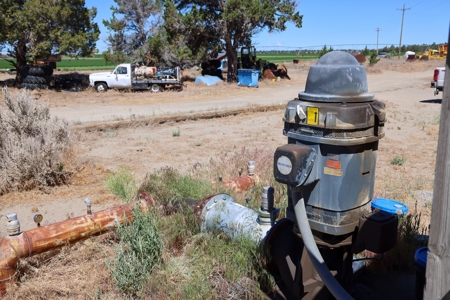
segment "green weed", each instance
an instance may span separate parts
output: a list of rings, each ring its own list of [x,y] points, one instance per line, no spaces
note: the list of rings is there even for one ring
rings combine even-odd
[[[208,181],[199,177],[192,177],[188,175],[183,175],[173,168],[167,167],[152,174],[147,174],[146,177],[139,190],[145,191],[152,195],[158,203],[170,203],[177,200],[179,201],[183,199],[193,199],[200,200],[211,194],[215,191],[211,182]]]
[[[134,180],[130,171],[126,169],[119,169],[119,170],[106,178],[106,187],[114,194],[120,197],[124,201],[128,203],[129,202],[133,201],[137,191],[136,181]]]
[[[146,292],[160,295],[167,299],[265,299],[261,290],[270,288],[274,286],[271,276],[263,269],[261,261],[261,253],[257,245],[252,241],[243,238],[232,240],[225,235],[199,234],[191,238],[190,243],[186,245],[184,257],[175,258],[162,269],[151,276]]]
[[[172,134],[173,137],[179,137],[180,135],[181,134],[179,128],[177,131],[173,131]]]
[[[391,165],[397,165],[401,166],[401,165],[405,164],[406,160],[406,159],[400,156],[396,155],[397,156],[394,156],[390,162]]]
[[[111,273],[116,285],[124,294],[131,295],[137,295],[144,286],[147,279],[154,269],[162,263],[163,243],[157,226],[158,222],[158,215],[154,210],[144,213],[136,206],[133,210],[133,222],[128,224],[118,225],[117,232],[120,241],[115,250],[115,256],[114,261],[108,264]]]

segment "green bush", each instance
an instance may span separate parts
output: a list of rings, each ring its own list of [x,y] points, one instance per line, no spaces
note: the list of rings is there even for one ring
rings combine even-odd
[[[145,285],[147,279],[154,269],[158,267],[162,262],[163,244],[158,227],[158,216],[155,211],[143,212],[136,206],[133,210],[133,222],[128,224],[119,225],[117,228],[117,234],[120,240],[115,250],[115,257],[113,262],[108,265],[113,278],[118,288],[126,295],[137,295]]]
[[[118,171],[110,175],[106,179],[106,187],[114,194],[120,197],[124,201],[128,203],[134,200],[137,190],[136,182],[135,182],[130,171],[126,169],[119,169]]]
[[[378,55],[376,51],[372,51],[370,54],[369,61],[369,65],[371,65],[371,66],[377,63],[380,59],[376,58],[378,57]]]
[[[395,156],[394,156],[390,163],[392,165],[400,165],[400,166],[404,164],[407,161],[402,157],[397,155]]]
[[[179,137],[181,133],[179,129],[177,131],[173,131],[172,134],[173,137]]]
[[[70,172],[65,168],[64,155],[69,152],[72,139],[70,128],[67,121],[55,117],[51,118],[48,104],[39,105],[29,94],[27,90],[23,90],[12,96],[6,87],[3,90],[3,99],[6,107],[0,106],[0,195],[13,191],[29,190],[37,187],[54,186],[66,183],[70,177]]]
[[[175,257],[160,270],[152,274],[145,289],[146,294],[158,295],[162,299],[265,299],[262,291],[274,289],[274,283],[272,278],[263,267],[261,253],[255,242],[242,238],[232,240],[224,234],[220,235],[206,233],[193,236],[185,248],[183,257]]]
[[[170,167],[166,167],[152,174],[147,174],[145,179],[139,190],[145,191],[152,195],[158,203],[163,204],[172,203],[170,202],[188,199],[200,200],[207,196],[212,194],[214,190],[212,183],[204,179],[193,177],[179,173],[178,171]]]

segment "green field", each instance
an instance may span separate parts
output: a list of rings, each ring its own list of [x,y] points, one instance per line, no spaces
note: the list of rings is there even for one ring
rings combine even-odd
[[[61,62],[57,62],[57,69],[69,71],[96,70],[105,70],[114,69],[115,65],[113,64],[108,64],[102,59],[101,55],[96,55],[95,57],[89,58],[81,58],[77,59],[65,57],[63,57]],[[297,55],[294,53],[291,54],[287,53],[257,53],[257,58],[269,61],[274,63],[287,62],[291,62],[294,60],[306,60],[317,59],[317,54],[305,54]],[[0,59],[0,69],[6,69],[13,68],[5,59]]]
[[[69,71],[84,70],[101,70],[114,69],[115,64],[108,64],[99,56],[91,58],[81,58],[77,59],[71,58],[62,58],[62,62],[57,62],[57,68],[60,69]],[[5,59],[0,59],[0,69],[4,69],[13,68]]]

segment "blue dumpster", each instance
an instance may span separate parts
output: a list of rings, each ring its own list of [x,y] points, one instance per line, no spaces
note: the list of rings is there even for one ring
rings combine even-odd
[[[260,70],[248,69],[238,69],[238,86],[258,87],[258,82]]]

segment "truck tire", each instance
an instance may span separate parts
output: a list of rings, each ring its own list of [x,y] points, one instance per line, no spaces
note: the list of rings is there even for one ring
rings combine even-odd
[[[29,75],[25,77],[23,81],[24,83],[37,84],[47,84],[47,80],[43,77],[33,76],[31,75]]]
[[[23,88],[30,90],[39,89],[48,89],[48,85],[42,84],[27,83],[24,83],[20,84],[20,87]]]
[[[29,75],[36,76],[44,76],[44,70],[40,67],[30,67],[29,71],[28,72]]]
[[[108,89],[107,85],[104,83],[97,83],[95,86],[96,91],[99,92],[106,92]]]
[[[28,74],[34,76],[41,76],[39,77],[47,76],[51,76],[53,73],[53,68],[50,66],[43,66],[39,67],[30,67],[28,71]]]
[[[155,92],[154,93],[162,91],[162,87],[160,85],[156,84],[152,84],[150,88],[151,92]]]

